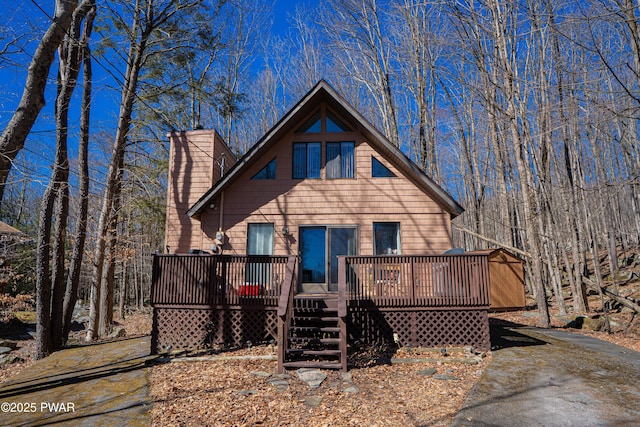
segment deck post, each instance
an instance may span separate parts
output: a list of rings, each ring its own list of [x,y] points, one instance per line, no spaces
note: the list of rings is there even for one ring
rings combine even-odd
[[[340,256],[338,259],[338,319],[340,331],[340,350],[341,370],[345,373],[347,370],[347,328],[346,324],[347,310],[346,283],[346,260],[344,256]]]
[[[277,336],[278,334],[277,367],[278,373],[284,373],[284,365],[285,357],[288,345],[288,337],[291,320],[295,290],[294,282],[296,277],[295,270],[297,260],[297,256],[289,256],[286,269],[285,278],[282,287],[277,310],[278,326]]]
[[[415,307],[416,303],[415,290],[416,286],[415,275],[415,257],[410,257],[410,272],[411,276],[410,281],[410,304]]]

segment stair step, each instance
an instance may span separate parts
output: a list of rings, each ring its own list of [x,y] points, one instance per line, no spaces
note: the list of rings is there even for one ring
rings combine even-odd
[[[316,350],[294,349],[287,350],[287,354],[299,355],[318,356],[328,357],[333,356],[341,356],[341,350]]]
[[[316,326],[292,326],[291,329],[292,332],[318,332],[339,333],[340,331],[340,327]]]
[[[306,368],[329,369],[338,369],[338,370],[342,369],[342,364],[339,362],[313,361],[296,361],[292,362],[284,362],[283,365],[286,368]]]
[[[343,369],[343,364],[347,362],[342,359],[343,354],[340,349],[343,337],[338,314],[338,298],[334,295],[329,296],[325,295],[306,296],[296,295],[291,321],[289,328],[289,337],[286,344],[284,367],[290,369],[306,367],[324,369]]]
[[[311,343],[315,344],[319,343],[326,344],[340,344],[341,341],[340,338],[320,338],[300,337],[291,337],[288,339],[292,342],[301,343]]]
[[[320,315],[330,313],[337,313],[337,308],[317,307],[316,308],[294,309],[293,313],[294,317],[299,316],[297,315],[303,316]]]
[[[339,319],[337,316],[323,316],[319,317],[315,316],[295,316],[292,320],[306,322],[311,321],[332,322],[338,323]]]

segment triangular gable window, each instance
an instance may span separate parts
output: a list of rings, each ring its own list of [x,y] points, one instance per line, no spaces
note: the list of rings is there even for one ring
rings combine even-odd
[[[276,157],[264,167],[251,178],[253,180],[272,180],[276,178]]]
[[[384,165],[376,158],[372,156],[372,177],[396,177],[396,175],[388,168]]]
[[[327,110],[326,117],[326,132],[329,133],[345,132],[349,132],[352,130],[347,126],[334,115]]]
[[[329,111],[327,110],[325,120],[325,132],[329,133],[352,132],[351,128]],[[322,133],[322,119],[321,112],[318,111],[306,121],[301,127],[296,130],[296,133]]]
[[[320,111],[318,111],[304,124],[295,132],[300,133],[321,133],[321,118]]]

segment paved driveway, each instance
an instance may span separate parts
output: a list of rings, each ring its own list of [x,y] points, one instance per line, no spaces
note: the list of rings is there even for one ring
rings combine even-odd
[[[455,418],[453,426],[640,426],[640,353],[596,339],[559,330],[512,326],[492,328],[493,357],[491,362],[470,394],[462,409]]]

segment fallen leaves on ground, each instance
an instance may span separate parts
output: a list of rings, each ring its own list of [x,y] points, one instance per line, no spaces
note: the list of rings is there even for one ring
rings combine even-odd
[[[472,365],[457,363],[414,363],[387,365],[377,365],[349,371],[353,383],[342,379],[339,372],[324,371],[328,376],[318,389],[313,389],[298,379],[294,371],[290,371],[289,386],[285,389],[270,384],[255,372],[276,373],[276,362],[261,360],[235,360],[170,363],[151,367],[150,382],[154,404],[151,413],[153,426],[194,425],[223,426],[267,425],[272,426],[444,426],[450,424],[487,363]],[[441,380],[418,372],[430,368],[436,368],[438,373],[454,376],[457,380]],[[310,407],[305,403],[308,397],[322,397],[318,407]],[[355,384],[357,391],[345,391]],[[256,348],[256,352],[263,354],[264,350]]]

